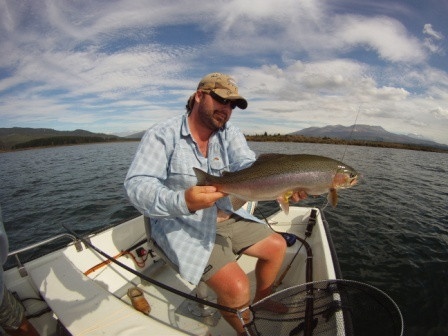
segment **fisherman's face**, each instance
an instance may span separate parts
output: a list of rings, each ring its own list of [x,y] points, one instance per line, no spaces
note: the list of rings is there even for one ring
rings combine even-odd
[[[232,112],[232,106],[230,102],[228,102],[225,104],[221,103],[214,99],[208,94],[203,92],[199,92],[201,98],[199,103],[198,110],[198,114],[200,119],[204,126],[208,128],[212,131],[216,131],[224,126],[231,116]]]

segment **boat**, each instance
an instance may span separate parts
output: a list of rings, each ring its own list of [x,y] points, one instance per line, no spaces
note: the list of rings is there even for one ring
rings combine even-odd
[[[8,258],[14,258],[16,265],[4,272],[6,287],[24,303],[27,317],[41,335],[235,335],[234,331],[222,318],[219,310],[226,309],[216,303],[216,297],[201,283],[195,286],[184,280],[161,254],[152,240],[148,241],[146,231],[148,222],[142,215],[120,224],[86,236],[81,236],[68,227],[65,233],[10,253]],[[272,295],[243,309],[234,312],[240,317],[249,308],[253,318],[245,327],[248,335],[403,335],[403,321],[399,308],[387,294],[369,285],[343,279],[324,213],[319,208],[291,206],[288,214],[279,211],[265,218],[272,229],[284,235],[288,245],[286,256]],[[21,255],[56,241],[64,241],[64,247],[27,262],[21,262]],[[139,289],[150,306],[149,315],[135,309],[127,292],[135,287]],[[237,261],[255,284],[254,273],[255,259],[243,254]],[[287,306],[287,312],[279,313],[269,308],[271,301]],[[256,204],[249,202],[246,206],[252,211]],[[361,324],[364,329],[375,333],[359,332]],[[356,321],[361,316],[362,324]]]

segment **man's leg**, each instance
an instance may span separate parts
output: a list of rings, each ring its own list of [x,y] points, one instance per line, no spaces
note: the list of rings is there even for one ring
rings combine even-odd
[[[230,308],[239,309],[249,306],[250,296],[250,286],[248,277],[236,262],[230,262],[213,275],[206,283],[217,295],[217,303]],[[235,329],[238,334],[244,334],[244,329],[242,323],[236,314],[230,312],[220,311],[225,320]],[[244,317],[245,323],[249,322],[249,311]]]
[[[39,336],[38,332],[36,330],[32,324],[24,317],[21,324],[18,329],[14,330],[15,329],[6,329],[7,333],[12,336]]]
[[[33,326],[26,318],[24,314],[24,310],[20,302],[19,303],[16,299],[5,287],[3,299],[0,305],[0,323],[7,333],[12,336],[21,335],[38,336],[37,332]]]
[[[270,236],[244,250],[244,252],[242,253],[258,258],[258,259],[255,271],[257,281],[256,294],[255,292],[254,303],[264,298],[272,293],[272,288],[283,261],[286,250],[286,243],[283,237],[276,233],[272,233]]]

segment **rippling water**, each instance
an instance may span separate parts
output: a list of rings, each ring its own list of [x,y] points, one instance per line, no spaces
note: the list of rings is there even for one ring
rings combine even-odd
[[[258,154],[270,152],[318,154],[340,159],[347,148],[343,161],[357,169],[363,175],[359,186],[341,192],[338,208],[327,207],[325,211],[339,258],[344,277],[372,284],[389,294],[401,308],[404,318],[406,335],[448,335],[448,155],[436,153],[363,147],[347,147],[328,145],[284,143],[249,143]],[[3,211],[3,216],[12,251],[64,231],[60,224],[69,225],[80,233],[91,232],[107,226],[119,223],[138,214],[125,198],[122,183],[138,143],[117,143],[40,149],[0,154],[0,201]],[[325,198],[309,198],[301,204],[321,206],[325,205]],[[278,207],[270,201],[261,207],[266,212],[271,212]],[[56,246],[51,246],[37,252],[44,253]]]

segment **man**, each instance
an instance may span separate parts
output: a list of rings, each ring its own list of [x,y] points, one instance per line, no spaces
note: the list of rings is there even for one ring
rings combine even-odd
[[[170,260],[178,266],[181,276],[195,285],[201,280],[214,290],[219,304],[237,309],[250,305],[250,289],[248,277],[235,261],[235,255],[242,253],[258,258],[256,269],[257,286],[254,301],[258,301],[271,293],[272,286],[282,263],[286,248],[283,237],[275,233],[253,216],[242,209],[234,211],[227,196],[212,186],[197,186],[193,166],[215,175],[220,175],[226,171],[238,171],[251,165],[255,160],[255,154],[247,145],[244,135],[229,122],[234,107],[247,108],[247,100],[239,95],[237,85],[230,76],[219,73],[211,73],[202,78],[195,93],[187,101],[187,114],[172,118],[147,130],[139,146],[124,183],[130,201],[144,215],[151,218],[152,237],[163,250]],[[245,332],[236,314],[222,312],[223,316],[239,334]],[[299,194],[293,198],[299,200]]]
[[[38,336],[37,332],[30,322],[26,318],[24,314],[24,309],[20,302],[18,302],[14,296],[8,291],[3,282],[3,268],[0,268],[0,334],[2,334],[1,329],[3,328],[10,336],[21,335]],[[0,209],[0,261],[2,265],[5,263],[8,255],[8,239],[4,228],[1,211],[1,206]]]

